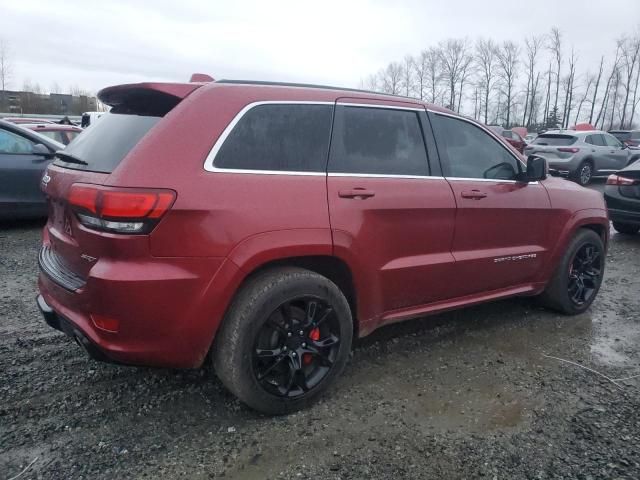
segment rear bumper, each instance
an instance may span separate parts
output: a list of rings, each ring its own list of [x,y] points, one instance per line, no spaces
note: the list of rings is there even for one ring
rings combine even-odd
[[[612,222],[615,222],[627,224],[640,225],[640,212],[627,211],[623,210],[615,209],[609,209],[609,217]]]
[[[40,294],[37,303],[47,323],[75,339],[93,357],[99,360],[127,364],[179,368],[192,368],[200,366],[205,359],[216,331],[241,276],[238,268],[231,261],[219,258],[151,258],[136,263],[99,260],[91,270],[84,286],[74,292],[57,282],[55,278],[41,270],[38,285]],[[117,320],[120,324],[117,332],[106,331],[96,326],[93,319],[97,315]]]
[[[105,352],[101,350],[99,346],[95,344],[78,328],[72,323],[63,317],[59,315],[47,304],[42,295],[38,295],[36,299],[36,303],[46,322],[49,326],[64,333],[68,336],[76,341],[87,353],[93,359],[106,362],[118,363],[109,358]]]

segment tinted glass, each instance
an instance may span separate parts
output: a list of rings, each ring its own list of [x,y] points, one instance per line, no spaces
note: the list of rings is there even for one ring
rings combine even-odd
[[[619,148],[622,146],[621,142],[614,137],[614,136],[606,134],[607,135],[603,135],[604,138],[606,143],[609,147],[614,147]]]
[[[513,139],[515,138],[512,131],[506,131],[506,130],[502,132],[502,136],[509,139]]]
[[[27,139],[21,136],[5,130],[0,130],[0,153],[7,154],[27,154],[32,152],[33,148],[33,143]]]
[[[466,121],[439,115],[435,115],[433,124],[439,151],[445,162],[445,175],[451,177],[513,180],[520,169],[518,162],[508,150],[486,132],[480,128]]]
[[[391,175],[428,175],[427,153],[417,112],[391,109],[360,107],[339,107],[336,117],[329,170],[332,172]]]
[[[333,107],[329,105],[297,105],[258,105],[247,112],[229,134],[216,156],[214,163],[217,168],[286,171],[304,171],[325,172],[326,166]]]
[[[605,141],[602,134],[596,134],[595,135],[591,135],[591,141],[590,143],[597,146],[606,146]]]
[[[571,145],[577,141],[577,137],[571,135],[553,134],[541,134],[531,143],[538,145],[561,146],[566,146]]]
[[[42,135],[46,136],[60,143],[67,145],[69,142],[66,136],[65,132],[57,131],[38,131],[39,134]]]
[[[640,131],[635,131],[631,133],[631,138],[635,140],[640,140]]]
[[[83,165],[76,163],[68,163],[60,158],[56,159],[55,164],[63,165],[70,168],[109,173],[113,171],[122,160],[144,136],[162,117],[133,115],[127,114],[108,113],[101,116],[100,120],[91,125],[88,129],[65,149],[64,153],[88,163],[88,165]]]

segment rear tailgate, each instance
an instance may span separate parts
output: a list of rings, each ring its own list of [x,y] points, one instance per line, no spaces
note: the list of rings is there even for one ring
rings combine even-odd
[[[69,204],[69,196],[72,185],[79,184],[103,186],[109,184],[109,177],[149,131],[176,105],[186,96],[198,88],[200,84],[134,84],[107,88],[99,93],[100,100],[113,106],[111,112],[105,114],[59,153],[56,159],[47,169],[41,185],[49,203],[49,217],[44,234],[44,244],[40,256],[40,267],[51,279],[68,290],[79,290],[90,271],[100,258],[106,257],[117,260],[133,259],[148,256],[149,248],[148,235],[133,235],[100,231],[83,224]]]

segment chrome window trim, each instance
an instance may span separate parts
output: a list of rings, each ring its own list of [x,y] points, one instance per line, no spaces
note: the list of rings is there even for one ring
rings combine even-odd
[[[340,101],[336,102],[336,106],[343,106],[372,108],[389,109],[410,111],[421,112],[426,112],[425,108],[399,106],[394,105],[374,104],[359,103],[341,102]]]
[[[380,174],[354,173],[329,172],[327,177],[348,177],[371,178],[381,178],[404,179],[445,179],[441,176],[431,176],[409,175]]]
[[[263,170],[237,169],[219,168],[214,165],[214,161],[217,154],[225,141],[231,132],[246,113],[257,106],[266,105],[329,105],[333,106],[336,102],[326,101],[303,101],[271,100],[269,101],[260,101],[249,103],[238,112],[216,141],[206,158],[204,164],[205,171],[223,173],[263,174],[301,175],[312,176],[325,176],[325,172],[312,171],[304,172],[293,171]]]
[[[529,185],[536,185],[540,183],[538,181],[532,182],[526,182],[517,180],[495,179],[476,178],[456,177],[447,177],[443,177],[448,180],[455,181],[491,182],[496,183],[509,183],[513,184],[520,183],[525,183]]]

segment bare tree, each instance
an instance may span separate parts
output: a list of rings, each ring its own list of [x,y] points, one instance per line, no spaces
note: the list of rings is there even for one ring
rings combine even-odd
[[[402,67],[402,82],[405,96],[410,97],[414,89],[413,75],[414,71],[414,60],[410,55],[406,55],[403,62]]]
[[[490,39],[481,39],[477,41],[475,48],[477,69],[480,79],[479,83],[483,97],[483,101],[480,106],[480,111],[484,106],[484,123],[488,124],[489,99],[494,86],[494,82],[496,74],[497,52],[497,45]]]
[[[381,73],[382,92],[390,94],[397,95],[401,94],[403,72],[403,68],[401,64],[396,62],[391,62]]]
[[[533,110],[533,102],[535,98],[534,85],[534,81],[537,58],[540,50],[543,44],[544,38],[541,36],[534,35],[525,39],[525,45],[527,57],[527,83],[524,106],[522,125],[528,125],[527,119],[527,115],[530,110]]]
[[[613,65],[610,74],[608,78],[600,108],[595,122],[596,127],[601,122],[601,128],[604,128],[605,118],[607,113],[610,97],[611,84],[615,77],[617,73],[620,59],[620,50],[619,45],[616,50],[616,53]]]
[[[588,97],[592,86],[594,82],[594,77],[588,74],[586,78],[586,82],[584,92],[578,104],[578,105],[575,117],[574,124],[578,124],[580,115],[584,104]]]
[[[0,88],[3,92],[6,91],[12,76],[12,68],[10,46],[8,42],[0,37]]]
[[[636,66],[640,66],[640,37],[632,38],[621,38],[618,42],[621,52],[621,82],[624,94],[622,106],[620,125],[621,129],[626,127],[627,113],[627,107],[633,87],[633,82]],[[630,125],[633,120],[633,114],[629,123]]]
[[[421,100],[424,100],[425,96],[425,91],[427,83],[428,71],[428,62],[429,64],[428,51],[424,50],[413,60],[415,75],[417,93],[417,97]]]
[[[561,73],[562,59],[562,34],[556,26],[551,29],[549,50],[551,51],[556,63],[556,69],[555,73],[556,83],[555,90],[554,111],[557,111],[559,98]]]
[[[604,69],[604,56],[602,56],[597,77],[595,81],[595,86],[591,104],[589,119],[589,124],[592,124],[595,106],[597,99],[598,91]]]
[[[500,47],[497,54],[498,62],[498,74],[501,80],[502,84],[503,93],[506,97],[506,127],[508,128],[511,124],[511,111],[513,106],[514,88],[518,73],[520,47],[512,41],[505,41]]]
[[[563,82],[565,96],[563,108],[562,124],[564,129],[569,127],[569,122],[572,106],[574,92],[575,70],[577,59],[574,49],[572,47],[571,55],[569,59],[569,73],[566,77]]]
[[[442,56],[439,47],[432,47],[427,50],[427,78],[429,90],[429,95],[428,99],[432,104],[440,103],[441,93],[442,69],[440,68],[441,58]]]
[[[634,120],[637,107],[640,102],[640,98],[638,97],[638,93],[640,81],[640,65],[636,72],[635,84],[632,102],[632,109],[629,124],[632,129],[634,125]]]
[[[540,72],[537,72],[535,80],[533,84],[531,92],[530,105],[528,114],[528,118],[525,124],[528,127],[536,123],[537,119],[538,110],[539,106],[537,102],[538,94],[538,88],[540,77]]]
[[[441,42],[439,50],[442,69],[442,75],[448,87],[449,93],[449,100],[448,107],[453,110],[456,110],[457,100],[457,88],[470,62],[470,57],[468,43],[466,39],[451,39]]]

